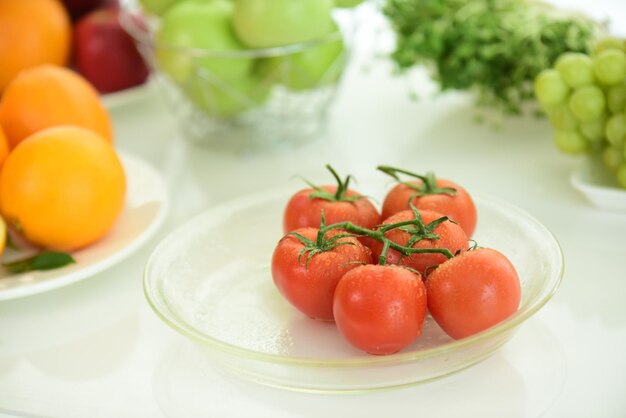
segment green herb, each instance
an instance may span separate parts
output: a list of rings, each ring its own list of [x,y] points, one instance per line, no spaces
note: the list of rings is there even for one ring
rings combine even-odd
[[[58,252],[44,251],[31,257],[9,263],[2,264],[10,273],[21,273],[34,270],[49,270],[59,268],[75,262],[72,256],[66,253]]]
[[[523,104],[533,99],[533,79],[541,70],[551,67],[558,56],[566,51],[589,52],[595,33],[602,28],[600,24],[582,15],[567,14],[545,3],[529,0],[386,0],[384,12],[390,21],[397,35],[396,48],[392,56],[400,69],[406,69],[424,63],[433,65],[433,78],[439,83],[441,90],[474,90],[478,95],[476,103],[481,108],[491,107],[507,114],[518,114],[522,112]]]

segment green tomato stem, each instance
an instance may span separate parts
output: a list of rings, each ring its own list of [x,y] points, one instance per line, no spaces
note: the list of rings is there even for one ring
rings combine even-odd
[[[402,169],[383,165],[379,165],[377,169],[399,181],[400,181],[400,176],[399,178],[398,173],[404,174],[412,177],[417,178],[425,182],[427,180],[425,176],[421,175]]]
[[[346,182],[342,181],[338,173],[334,170],[330,164],[326,164],[325,166],[331,173],[335,179],[337,183],[337,188],[334,197],[335,201],[342,201],[346,192],[347,192],[350,179],[351,175],[348,175],[345,181]]]
[[[366,196],[359,195],[347,196],[349,184],[353,176],[348,175],[345,180],[342,180],[335,170],[327,163],[325,166],[331,173],[335,179],[337,186],[335,193],[333,194],[322,188],[306,180],[303,180],[314,190],[309,195],[310,200],[316,198],[334,202],[354,202],[365,197]]]
[[[399,245],[385,236],[385,232],[401,226],[423,224],[420,219],[414,219],[409,221],[403,221],[396,224],[389,224],[385,231],[379,230],[373,230],[358,226],[350,222],[342,222],[329,225],[320,230],[323,236],[329,231],[335,229],[342,229],[346,231],[357,235],[371,238],[383,243],[383,250],[379,259],[379,264],[383,265],[386,263],[387,251],[390,248],[395,250],[406,256],[414,254],[435,253],[442,254],[448,258],[455,256],[446,248],[416,248]]]
[[[379,254],[378,264],[383,266],[386,264],[387,260],[387,256],[391,241],[387,239],[386,238],[383,242],[383,248],[380,255]]]
[[[327,225],[324,210],[321,214],[320,225],[314,242],[296,232],[289,233],[304,245],[298,256],[298,262],[307,252],[306,266],[315,254],[328,251],[342,245],[354,245],[350,242],[338,241],[342,238],[359,236],[366,237],[382,242],[383,247],[377,263],[381,265],[386,265],[388,252],[390,248],[395,250],[405,256],[409,256],[413,254],[438,253],[443,255],[449,259],[455,256],[446,248],[412,248],[414,244],[422,240],[438,240],[440,236],[433,232],[436,227],[450,218],[444,216],[425,225],[418,211],[414,206],[410,205],[415,217],[416,218],[382,226],[377,229],[370,229],[359,226],[351,222],[341,222]],[[400,228],[411,235],[406,247],[398,244],[385,236],[386,232],[396,228]],[[326,237],[327,233],[337,229],[345,230],[348,234],[337,234],[330,238]]]
[[[436,183],[437,179],[433,172],[429,172],[424,175],[417,174],[406,170],[389,166],[382,165],[377,167],[378,170],[390,176],[400,183],[416,191],[409,199],[409,203],[416,197],[437,194],[446,194],[452,196],[457,195],[457,189],[449,187],[438,187]],[[398,173],[419,179],[423,183],[419,184],[416,184],[412,182],[402,182],[398,174]]]

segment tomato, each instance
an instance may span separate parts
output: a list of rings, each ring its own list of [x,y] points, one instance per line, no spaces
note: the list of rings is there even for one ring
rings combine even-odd
[[[271,265],[272,276],[275,284],[280,292],[292,305],[303,313],[315,319],[333,321],[333,297],[336,285],[342,276],[347,272],[365,263],[371,263],[371,252],[354,237],[345,237],[337,239],[336,243],[341,244],[325,251],[304,251],[306,246],[298,237],[291,235],[286,235],[279,242],[273,253]],[[302,228],[294,232],[315,243],[318,232],[317,228]],[[327,240],[345,232],[338,230],[331,230],[326,235]]]
[[[382,218],[385,219],[401,211],[409,208],[409,202],[419,209],[426,209],[441,213],[461,225],[469,238],[475,230],[477,219],[477,211],[473,200],[467,191],[456,183],[448,180],[435,178],[434,175],[426,175],[424,180],[401,182],[389,191],[384,200],[382,208]],[[389,170],[398,170],[382,166],[382,171]]]
[[[381,217],[374,205],[366,198],[362,197],[352,201],[330,200],[310,196],[317,190],[310,188],[297,192],[289,201],[285,209],[283,227],[285,233],[301,227],[319,227],[322,210],[326,218],[327,224],[349,221],[366,228],[372,228],[381,222]],[[336,192],[337,186],[320,186],[331,195]],[[345,193],[346,198],[360,196],[357,192],[348,189]]]
[[[286,206],[283,218],[283,229],[285,233],[301,227],[320,227],[322,211],[325,216],[327,225],[342,222],[351,222],[358,226],[370,229],[379,224],[381,220],[379,212],[366,197],[348,188],[351,176],[347,176],[343,181],[330,165],[325,165],[337,182],[337,186],[313,186],[299,191],[293,195]],[[367,239],[362,239],[362,243],[367,243]]]
[[[352,345],[371,354],[381,355],[395,353],[408,345],[421,334],[427,307],[426,289],[419,275],[399,266],[366,265],[352,269],[343,276],[336,288],[334,299],[334,313],[336,324],[339,330]]]
[[[447,220],[435,226],[426,236],[427,238],[419,239],[410,246],[414,248],[435,248],[448,249],[452,255],[460,251],[466,250],[468,246],[468,238],[462,228],[449,220]],[[425,275],[430,267],[434,267],[447,260],[445,254],[435,253],[424,253],[405,256],[393,249],[389,249],[387,256],[387,263],[403,265],[414,269]],[[408,246],[410,240],[414,240],[422,236],[416,233],[416,229],[411,225],[411,232],[407,232],[406,227],[396,228],[385,232],[385,237],[402,246]],[[382,226],[414,219],[416,214],[411,210],[405,210],[394,215],[384,221]],[[444,217],[439,213],[427,210],[417,210],[426,228],[430,223]],[[383,243],[372,240],[371,247],[374,260],[378,260],[383,248]]]
[[[465,252],[443,263],[425,280],[428,292],[428,307],[434,319],[447,334],[456,339],[463,338],[480,332],[502,321],[512,315],[518,308],[520,301],[520,282],[514,266],[502,253],[492,249],[481,248]]]

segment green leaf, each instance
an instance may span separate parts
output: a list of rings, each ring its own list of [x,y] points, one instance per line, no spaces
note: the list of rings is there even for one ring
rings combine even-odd
[[[50,270],[60,268],[76,262],[70,254],[66,253],[49,251],[43,251],[31,257],[9,263],[2,264],[10,273],[21,273],[36,270]]]

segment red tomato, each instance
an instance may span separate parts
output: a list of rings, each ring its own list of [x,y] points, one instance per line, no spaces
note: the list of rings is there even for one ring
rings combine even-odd
[[[503,254],[493,249],[481,248],[462,253],[440,265],[427,279],[426,284],[428,292],[428,307],[434,319],[447,334],[456,339],[463,338],[482,331],[502,321],[512,315],[518,308],[520,301],[520,282],[514,266]]]
[[[305,314],[315,319],[333,321],[333,297],[336,285],[342,276],[347,272],[357,267],[362,263],[371,263],[371,253],[369,249],[361,244],[356,238],[348,237],[338,239],[336,243],[351,243],[337,246],[327,251],[315,253],[309,260],[310,251],[302,252],[305,246],[296,236],[286,235],[279,242],[273,254],[271,267],[274,282],[280,292],[292,305]],[[307,239],[315,242],[318,230],[314,228],[302,228],[295,231]],[[345,232],[333,229],[326,234],[327,239]]]
[[[447,220],[434,228],[433,233],[437,235],[439,239],[420,239],[410,247],[417,248],[446,248],[453,254],[468,249],[468,239],[464,231],[459,225]],[[437,253],[414,254],[410,256],[405,256],[393,249],[389,249],[387,256],[387,263],[403,265],[414,269],[424,274],[429,267],[434,267],[447,260],[445,255]],[[403,229],[395,228],[385,233],[385,237],[400,245],[407,246],[412,234]],[[412,210],[406,210],[398,213],[385,220],[382,225],[386,225],[416,219]],[[430,223],[442,217],[442,214],[427,210],[418,210],[423,222],[426,226]],[[372,240],[371,248],[374,260],[378,260],[383,248],[382,242]]]
[[[419,275],[399,266],[366,265],[355,268],[344,275],[337,286],[334,298],[334,314],[337,328],[353,346],[372,354],[382,355],[396,352],[408,345],[421,334],[427,306],[426,289]]]
[[[451,188],[457,190],[454,195],[443,193],[428,194],[411,198],[418,190],[404,183],[399,184],[389,191],[385,198],[382,208],[382,218],[385,219],[399,212],[409,208],[409,200],[416,208],[430,210],[441,213],[459,224],[464,230],[467,236],[471,237],[475,229],[477,221],[477,212],[473,200],[465,189],[454,182],[443,179],[437,179],[435,183],[437,188]],[[423,185],[423,181],[418,180],[406,182],[417,187]]]
[[[367,198],[362,197],[352,201],[330,200],[309,196],[317,190],[309,188],[297,192],[289,201],[284,212],[283,223],[283,229],[285,233],[303,227],[320,227],[321,212],[323,211],[328,225],[340,222],[349,221],[359,226],[371,229],[381,222],[381,217],[374,205]],[[337,190],[337,186],[320,186],[332,196]],[[348,189],[345,193],[346,198],[360,195],[356,192]]]

